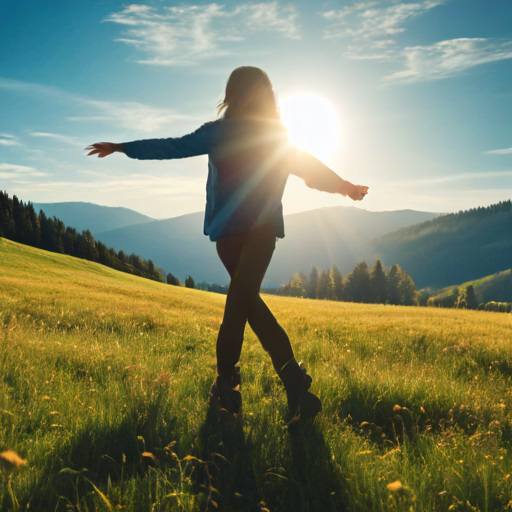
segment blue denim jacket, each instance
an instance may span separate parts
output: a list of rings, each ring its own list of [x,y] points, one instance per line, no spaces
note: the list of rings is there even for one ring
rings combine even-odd
[[[128,157],[141,160],[152,159],[176,159],[208,154],[209,158],[209,169],[206,190],[207,194],[204,227],[204,234],[209,236],[212,241],[228,236],[250,232],[266,223],[271,223],[277,237],[284,238],[284,226],[281,200],[289,173],[288,158],[291,146],[287,131],[281,122],[238,118],[219,120],[205,124],[194,132],[179,138],[153,139],[123,143],[124,151]]]

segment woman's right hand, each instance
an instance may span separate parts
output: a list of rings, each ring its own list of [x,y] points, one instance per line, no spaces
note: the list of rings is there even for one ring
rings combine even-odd
[[[89,156],[93,155],[98,154],[98,158],[103,158],[110,155],[115,152],[122,151],[122,144],[111,143],[109,142],[102,142],[98,143],[92,144],[84,149],[86,150],[92,150],[86,155]]]

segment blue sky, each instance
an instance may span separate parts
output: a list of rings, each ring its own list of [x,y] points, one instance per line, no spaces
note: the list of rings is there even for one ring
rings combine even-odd
[[[282,101],[297,94],[310,93],[328,99],[336,112],[341,132],[339,145],[329,164],[345,179],[370,186],[370,195],[359,206],[372,210],[414,209],[445,212],[486,205],[512,197],[512,1],[458,0],[292,2],[183,2],[155,1],[133,4],[111,1],[22,1],[1,3],[0,9],[0,188],[33,202],[87,201],[110,206],[124,206],[161,219],[204,209],[207,157],[165,162],[138,162],[118,154],[102,160],[85,157],[84,146],[97,141],[121,141],[182,135],[213,118],[230,71],[241,64],[257,65],[267,71]],[[313,191],[291,177],[283,202],[287,213],[324,206],[355,205],[350,200]]]

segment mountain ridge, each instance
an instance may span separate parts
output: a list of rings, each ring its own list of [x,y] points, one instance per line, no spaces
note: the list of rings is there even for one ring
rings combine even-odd
[[[154,221],[155,219],[140,213],[132,209],[124,207],[112,207],[100,205],[95,203],[76,201],[68,202],[46,203],[32,203],[36,211],[43,210],[48,217],[56,217],[63,221],[66,225],[74,228],[78,231],[89,230],[95,237],[98,232],[114,229],[125,226]]]
[[[313,264],[325,269],[336,263],[342,273],[350,272],[358,260],[372,258],[372,250],[368,243],[370,239],[398,228],[438,216],[438,213],[407,210],[384,212],[371,212],[355,207],[336,206],[305,211],[285,216],[285,238],[277,241],[275,253],[266,275],[264,285],[278,285],[286,282],[296,270],[308,272]],[[140,253],[145,257],[150,257],[158,266],[170,271],[181,279],[188,274],[193,276],[196,281],[206,281],[226,284],[230,278],[217,257],[215,246],[203,234],[203,211],[180,216],[151,222],[143,225],[126,226],[112,230],[97,233],[97,239],[115,248],[122,247],[124,251]]]
[[[481,207],[455,213],[432,219],[422,223],[402,228],[371,240],[376,255],[386,265],[397,263],[404,267],[414,280],[418,288],[429,287],[433,289],[439,289],[478,279],[510,268],[512,249],[512,202],[508,200],[486,207]]]

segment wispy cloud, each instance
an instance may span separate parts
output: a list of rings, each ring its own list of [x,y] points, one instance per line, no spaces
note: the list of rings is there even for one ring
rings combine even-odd
[[[500,155],[507,154],[512,154],[512,148],[507,148],[509,149],[504,149],[492,150],[485,152],[488,154],[496,154]]]
[[[427,46],[418,46],[405,48],[403,52],[406,62],[406,68],[385,77],[385,81],[407,83],[451,77],[478,65],[512,58],[512,40],[495,40],[480,38],[461,38],[438,42]]]
[[[101,121],[111,123],[126,129],[144,132],[150,132],[158,130],[171,125],[178,121],[186,119],[190,119],[190,116],[180,114],[172,109],[158,108],[136,102],[111,102],[95,100],[85,100],[86,105],[94,112],[90,115],[74,116],[67,118],[72,121]]]
[[[62,194],[79,190],[81,193],[94,194],[126,194],[135,193],[149,197],[159,196],[163,194],[167,197],[179,198],[183,196],[200,198],[204,202],[204,179],[199,179],[180,177],[164,177],[132,173],[114,177],[93,171],[83,170],[76,173],[77,178],[80,174],[84,177],[73,180],[48,180],[37,182],[32,182],[35,190]]]
[[[3,133],[4,134],[0,134],[0,146],[16,146],[20,145],[20,143],[16,137],[12,135]]]
[[[354,59],[387,59],[396,57],[395,41],[394,37],[406,30],[404,24],[411,19],[420,15],[443,3],[443,0],[426,0],[415,2],[396,2],[388,0],[356,2],[350,5],[345,5],[341,10],[333,10],[321,13],[328,24],[324,32],[324,38],[331,39],[349,38],[357,43],[348,46],[345,56]]]
[[[165,7],[158,9],[147,5],[135,4],[129,5],[120,11],[109,15],[104,21],[120,24],[127,27],[123,37],[116,40],[133,46],[148,56],[136,61],[140,63],[158,65],[190,65],[207,58],[219,57],[233,53],[228,48],[229,44],[242,41],[249,35],[258,32],[274,32],[286,38],[299,38],[298,14],[293,5],[282,6],[277,2],[238,5],[230,10],[221,5],[214,3],[203,5],[183,5],[179,7]]]
[[[32,167],[25,166],[14,164],[4,163],[0,163],[0,178],[7,179],[16,179],[21,177],[23,178],[28,176],[32,177],[41,176],[47,176],[49,173],[42,172]]]
[[[409,180],[403,180],[401,183],[405,185],[432,185],[462,181],[469,180],[473,180],[495,178],[504,177],[502,178],[512,177],[512,170],[505,171],[491,171],[471,173],[462,173],[425,179]]]
[[[72,121],[96,121],[105,122],[119,127],[141,132],[149,132],[156,131],[173,124],[177,121],[190,118],[190,116],[181,115],[173,109],[159,108],[136,102],[116,102],[97,100],[73,94],[55,87],[3,78],[0,77],[0,88],[32,96],[42,96],[53,99],[53,101],[70,105],[78,114],[67,118]],[[56,134],[48,134],[51,136]]]
[[[65,144],[83,147],[87,144],[77,138],[69,136],[43,132],[29,132],[30,135],[36,137],[48,138],[56,140]]]

